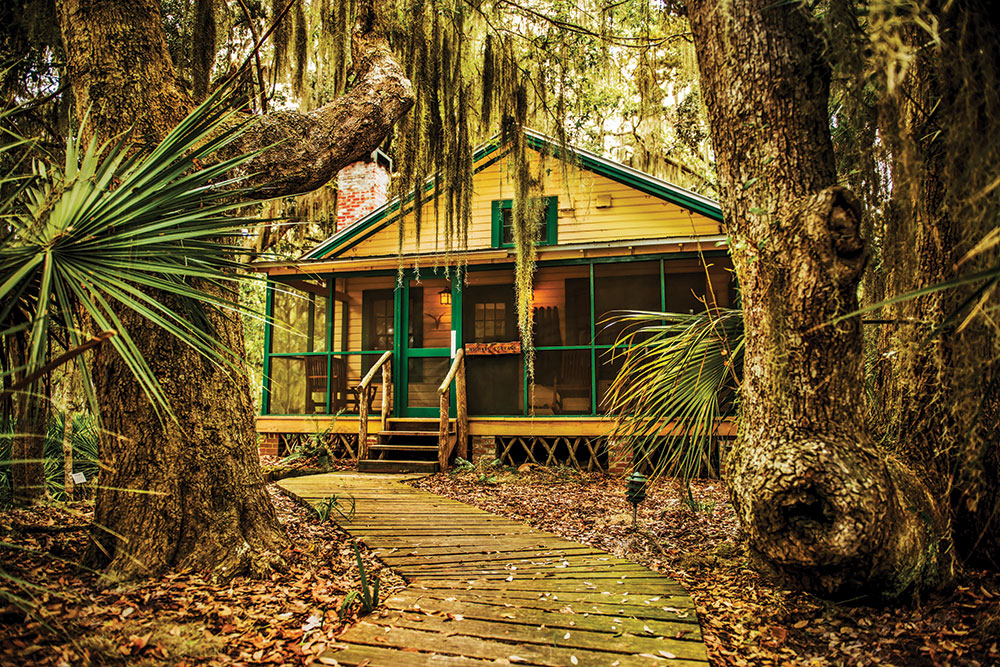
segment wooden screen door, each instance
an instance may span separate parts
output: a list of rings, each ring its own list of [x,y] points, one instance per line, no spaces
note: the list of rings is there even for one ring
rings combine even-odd
[[[453,299],[451,280],[444,278],[425,278],[418,282],[411,276],[405,281],[401,296],[403,334],[400,347],[399,384],[397,389],[399,400],[399,415],[405,417],[437,417],[440,413],[438,388],[445,377],[450,367],[453,341],[452,327]]]

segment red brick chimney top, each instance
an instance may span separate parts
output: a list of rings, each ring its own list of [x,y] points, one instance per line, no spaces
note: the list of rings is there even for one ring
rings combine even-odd
[[[388,201],[389,186],[392,167],[392,160],[378,149],[367,159],[353,163],[343,168],[338,174],[337,215],[337,231],[344,229],[383,205]]]

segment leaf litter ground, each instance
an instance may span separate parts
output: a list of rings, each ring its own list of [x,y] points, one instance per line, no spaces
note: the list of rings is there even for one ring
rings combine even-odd
[[[416,482],[421,487],[614,553],[674,577],[686,587],[696,603],[713,665],[895,665],[899,666],[1000,665],[1000,578],[995,573],[965,572],[954,590],[906,606],[885,608],[840,604],[784,589],[749,567],[723,483],[703,479],[693,482],[695,509],[682,502],[681,486],[671,480],[653,483],[639,511],[639,529],[633,532],[622,480],[567,471],[533,468],[522,473],[435,475]],[[0,606],[0,665],[319,665],[319,656],[358,617],[358,604],[342,609],[346,594],[360,588],[353,548],[347,535],[332,523],[319,524],[307,510],[273,489],[272,496],[292,544],[283,555],[289,566],[266,581],[241,579],[217,587],[195,573],[181,573],[120,588],[106,588],[98,576],[74,566],[86,547],[85,532],[61,530],[90,520],[90,505],[79,503],[0,512],[0,542],[10,545],[0,551],[0,587],[24,595],[10,582],[12,577],[44,587],[32,592],[47,628],[12,605]],[[364,551],[368,573],[381,577],[386,593],[403,583]]]
[[[271,487],[271,494],[291,544],[282,555],[288,567],[264,580],[238,578],[226,585],[214,585],[198,574],[184,572],[116,588],[107,588],[98,576],[75,567],[87,545],[85,531],[52,532],[60,527],[83,524],[90,519],[91,506],[83,502],[0,512],[0,542],[17,547],[0,549],[0,587],[24,597],[24,589],[11,585],[11,576],[46,588],[33,591],[41,620],[28,618],[17,607],[0,602],[0,665],[310,665],[358,615],[359,603],[341,609],[348,592],[360,589],[354,550],[347,535],[333,523],[317,523],[311,512]],[[402,586],[402,581],[363,549],[368,575],[382,578],[381,590],[389,592]]]
[[[420,487],[607,551],[673,577],[685,586],[696,603],[712,665],[723,666],[815,665],[1000,666],[1000,575],[976,571],[964,572],[955,590],[901,607],[879,607],[837,604],[805,593],[788,591],[752,569],[739,542],[735,518],[724,483],[716,480],[695,480],[692,484],[695,510],[685,503],[681,485],[672,479],[652,483],[638,513],[638,530],[632,531],[632,508],[625,499],[624,481],[603,475],[523,466],[526,470],[495,475],[491,485],[479,471],[451,475],[439,474],[415,482]]]

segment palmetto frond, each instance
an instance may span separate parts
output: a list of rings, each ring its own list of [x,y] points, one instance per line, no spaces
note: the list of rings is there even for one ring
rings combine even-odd
[[[10,336],[27,336],[27,353],[19,368],[7,368],[2,372],[27,374],[45,365],[50,335],[59,332],[66,347],[79,347],[89,328],[118,331],[110,341],[152,400],[170,411],[142,353],[116,314],[123,308],[131,309],[174,335],[215,363],[239,367],[240,360],[219,344],[203,318],[198,317],[200,306],[239,310],[235,291],[216,288],[245,278],[238,256],[246,250],[228,241],[253,223],[231,214],[245,204],[249,191],[227,175],[254,155],[219,160],[216,153],[237,138],[246,127],[221,106],[218,94],[193,111],[151,151],[139,152],[123,141],[100,144],[95,139],[83,144],[82,135],[67,140],[65,163],[57,166],[38,156],[23,183],[0,201],[0,224],[7,226],[0,247],[0,332],[6,345]],[[215,285],[207,294],[198,286]]]
[[[743,361],[743,319],[741,310],[714,308],[694,315],[638,311],[623,311],[612,315],[611,322],[626,325],[614,348],[606,353],[622,361],[622,365],[609,390],[606,408],[616,419],[613,437],[632,446],[637,466],[648,462],[654,475],[668,474],[687,479],[697,474],[723,420],[734,416],[737,409],[737,396]]]

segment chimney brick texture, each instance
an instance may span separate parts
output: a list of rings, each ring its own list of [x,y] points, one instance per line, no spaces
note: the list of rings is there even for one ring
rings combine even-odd
[[[371,162],[358,161],[343,168],[338,175],[337,226],[338,232],[347,227],[386,203],[388,199],[390,176],[388,170],[373,159]]]

